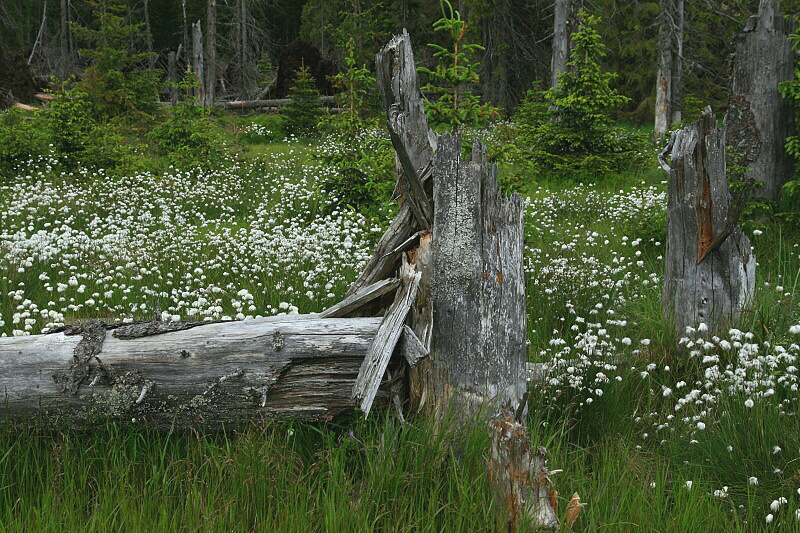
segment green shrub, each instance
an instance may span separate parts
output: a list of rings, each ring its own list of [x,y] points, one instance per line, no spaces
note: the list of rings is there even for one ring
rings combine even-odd
[[[24,115],[20,110],[12,109],[0,114],[0,184],[6,178],[10,177],[17,168],[24,165],[33,158],[46,152],[47,144],[46,137],[41,127],[41,120],[26,120]]]
[[[519,146],[541,172],[551,173],[557,176],[576,175],[583,179],[642,166],[645,162],[649,144],[645,134],[635,131],[627,131],[612,124],[611,112],[629,100],[618,92],[611,85],[617,75],[602,71],[599,61],[606,53],[595,26],[600,22],[598,18],[582,12],[580,16],[581,27],[572,37],[575,44],[570,56],[569,69],[559,75],[557,86],[545,91],[540,90],[536,84],[530,91],[515,118],[520,128]]]
[[[154,127],[147,137],[155,143],[160,154],[166,157],[170,164],[179,167],[199,167],[206,168],[219,162],[224,155],[222,139],[209,119],[209,110],[198,105],[194,97],[188,96],[167,111],[167,119]],[[187,73],[183,81],[176,84],[177,88],[183,91],[188,95],[197,82],[193,74]]]
[[[390,140],[378,138],[374,131],[362,130],[355,133],[346,133],[339,136],[337,141],[323,151],[320,160],[338,171],[325,174],[320,185],[325,196],[332,200],[328,207],[328,211],[345,208],[353,209],[368,216],[377,216],[382,219],[386,218],[379,215],[381,209],[390,203],[395,184],[395,164],[394,153]]]
[[[56,153],[65,167],[71,169],[80,166],[93,166],[91,161],[85,157],[90,135],[97,125],[92,112],[92,106],[87,93],[77,88],[68,88],[69,81],[60,83],[60,89],[54,93],[45,115],[48,137]]]
[[[794,167],[791,179],[783,186],[779,200],[779,209],[778,216],[792,225],[800,226],[800,135],[794,135],[787,138],[785,148],[787,152],[794,160]],[[800,60],[795,53],[795,62],[794,79],[780,83],[779,90],[782,97],[788,99],[794,111],[796,124],[800,118],[800,68]],[[795,51],[800,51],[800,30],[795,33],[791,34],[789,38]]]
[[[323,115],[323,111],[319,103],[320,94],[316,87],[314,78],[310,74],[308,68],[303,65],[296,73],[293,87],[291,87],[289,97],[292,101],[285,111],[287,133],[302,136],[312,135],[317,129],[317,125]]]

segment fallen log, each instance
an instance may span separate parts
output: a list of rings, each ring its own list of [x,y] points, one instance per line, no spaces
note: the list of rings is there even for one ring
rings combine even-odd
[[[204,323],[159,322],[134,325],[107,325],[95,321],[52,334],[0,339],[0,397],[4,411],[13,418],[33,419],[40,416],[78,422],[100,416],[123,420],[144,420],[159,426],[172,426],[235,424],[248,418],[326,420],[353,407],[350,396],[360,367],[381,322],[381,318],[324,319],[311,315],[289,315],[236,322]],[[378,397],[382,403],[388,400],[388,388],[384,383]]]
[[[247,100],[229,101],[218,101],[214,102],[214,106],[226,109],[250,109],[266,107],[281,107],[286,106],[292,103],[292,99],[285,98],[283,99]],[[328,104],[334,101],[334,96],[323,96],[318,99],[319,105]]]

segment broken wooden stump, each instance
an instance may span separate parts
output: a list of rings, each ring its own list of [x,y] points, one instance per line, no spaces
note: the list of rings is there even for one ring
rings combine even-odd
[[[708,107],[697,122],[675,133],[660,159],[662,166],[669,174],[665,268],[662,307],[666,321],[674,325],[677,334],[682,334],[686,327],[704,323],[711,329],[718,331],[735,323],[743,309],[751,302],[755,284],[755,260],[749,240],[737,225],[744,199],[732,202],[726,171],[724,135]],[[668,164],[663,156],[671,147],[671,159]]]
[[[5,413],[13,418],[31,419],[44,416],[77,421],[94,415],[124,420],[136,419],[163,426],[230,425],[249,418],[327,420],[343,411],[352,410],[350,396],[358,371],[382,320],[378,318],[322,319],[312,315],[288,315],[237,322],[201,323],[162,322],[108,325],[97,322],[65,328],[66,332],[0,339],[0,389]],[[389,398],[386,387],[378,396],[382,403]]]

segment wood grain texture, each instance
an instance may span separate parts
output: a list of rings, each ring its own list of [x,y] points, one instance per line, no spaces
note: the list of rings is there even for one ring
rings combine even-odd
[[[86,340],[80,335],[53,334],[0,339],[0,391],[6,411],[15,418],[32,418],[41,414],[78,420],[93,416],[105,416],[121,419],[145,419],[157,424],[202,425],[230,424],[248,418],[296,418],[321,421],[353,407],[350,396],[358,371],[381,322],[379,318],[323,319],[308,315],[292,315],[236,322],[216,323],[184,330],[127,340],[114,337],[111,330],[93,328],[90,334],[103,336],[100,348],[75,349]],[[377,396],[383,401],[388,398],[388,390]]]
[[[404,261],[401,268],[400,277],[403,286],[397,293],[394,301],[386,313],[361,365],[358,376],[352,390],[352,398],[359,403],[366,418],[369,413],[380,385],[384,378],[390,360],[401,335],[407,315],[416,296],[419,283],[420,275],[413,266]]]
[[[788,37],[790,29],[781,16],[778,0],[761,0],[758,15],[750,18],[743,32],[735,37],[735,53],[732,65],[728,110],[725,116],[726,143],[740,156],[735,159],[738,166],[749,167],[744,176],[764,181],[764,185],[756,189],[756,195],[776,200],[781,188],[791,174],[792,162],[784,147],[788,136],[794,133],[794,114],[787,99],[780,97],[777,84],[794,78],[794,55]]]
[[[377,282],[358,290],[341,301],[319,314],[320,318],[334,318],[345,317],[372,301],[397,289],[400,284],[399,278],[388,278]]]
[[[724,137],[708,107],[698,121],[673,135],[669,177],[667,216],[667,238],[665,260],[665,278],[662,299],[662,308],[666,319],[680,335],[687,326],[695,326],[701,322],[718,331],[733,324],[751,300],[755,285],[755,260],[749,240],[736,225],[728,228],[730,218],[735,215],[728,187],[724,149]],[[727,238],[712,249],[718,235],[725,230],[729,232]]]
[[[452,408],[470,417],[488,401],[509,404],[513,411],[526,390],[526,322],[523,263],[523,204],[518,194],[504,199],[498,192],[496,167],[487,168],[485,146],[475,142],[470,162],[462,160],[460,138],[446,135],[440,139],[433,166],[435,216],[432,242],[433,262],[432,288],[433,314],[432,344],[430,360],[434,403],[433,410],[440,413]]]

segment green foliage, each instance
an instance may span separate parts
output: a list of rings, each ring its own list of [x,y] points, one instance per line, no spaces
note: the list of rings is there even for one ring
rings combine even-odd
[[[316,87],[314,79],[306,66],[302,65],[296,73],[293,87],[291,87],[289,97],[294,101],[287,108],[285,113],[286,121],[286,131],[290,134],[305,136],[313,134],[317,130],[317,125],[323,115],[323,111],[319,103],[320,93]]]
[[[783,186],[780,202],[782,210],[777,215],[791,224],[800,226],[800,135],[794,135],[787,138],[785,148],[787,152],[794,160],[794,166],[792,178]],[[779,83],[779,90],[782,97],[787,99],[794,110],[795,116],[795,123],[800,124],[800,61],[796,54],[795,59],[794,79]],[[800,50],[800,25],[795,33],[791,34],[789,38],[795,51]]]
[[[46,151],[47,141],[41,129],[37,127],[34,120],[26,120],[22,111],[15,109],[11,109],[6,112],[0,114],[0,183],[12,175],[13,171],[24,165],[37,155],[43,155]]]
[[[76,85],[86,96],[95,119],[101,122],[116,120],[139,121],[154,113],[158,94],[159,71],[141,68],[143,63],[151,55],[146,53],[131,53],[130,43],[142,30],[142,24],[130,24],[126,18],[129,7],[121,0],[87,0],[97,27],[73,25],[73,31],[91,47],[79,50],[81,54],[92,62]]]
[[[648,144],[645,134],[635,131],[627,131],[612,124],[611,112],[629,100],[612,87],[615,75],[602,70],[599,61],[606,53],[597,30],[598,18],[582,12],[580,16],[581,24],[579,30],[571,36],[574,44],[570,57],[569,69],[559,75],[557,86],[545,91],[540,90],[536,84],[529,92],[516,118],[520,128],[520,148],[528,151],[529,157],[540,171],[562,176],[577,173],[585,177],[607,174],[643,165]]]
[[[224,154],[222,142],[209,119],[209,111],[198,105],[196,99],[192,95],[192,89],[197,86],[197,80],[193,73],[187,72],[183,81],[176,84],[177,88],[185,92],[186,97],[170,109],[166,121],[156,126],[147,136],[150,140],[154,141],[161,154],[165,155],[171,164],[181,167],[198,167],[207,168],[218,163]]]
[[[435,50],[434,55],[439,61],[434,71],[420,66],[419,71],[430,76],[430,82],[422,87],[422,90],[432,92],[438,99],[427,102],[425,107],[428,118],[434,125],[445,125],[455,129],[465,125],[480,124],[498,114],[498,110],[487,105],[481,104],[479,98],[470,91],[469,87],[480,82],[478,72],[479,62],[470,60],[470,56],[476,52],[484,50],[483,46],[465,41],[468,26],[466,21],[462,20],[459,12],[454,10],[449,0],[439,0],[443,17],[434,23],[434,30],[448,33],[452,42],[452,50],[436,44],[427,45]]]
[[[59,89],[54,93],[45,116],[48,136],[56,154],[61,158],[62,164],[69,168],[74,168],[79,165],[92,166],[92,162],[87,160],[85,154],[90,134],[97,125],[92,112],[92,107],[88,94],[77,87],[68,87],[68,81],[60,84]]]
[[[347,69],[335,76],[333,80],[335,85],[344,90],[340,96],[343,102],[345,110],[341,118],[344,122],[347,131],[353,134],[361,127],[361,112],[364,107],[364,99],[367,93],[367,88],[374,85],[376,80],[365,66],[357,67],[354,39],[350,38],[347,44],[347,54],[344,59]]]
[[[325,174],[321,186],[322,192],[332,201],[327,211],[345,208],[352,209],[367,216],[379,217],[383,207],[390,203],[395,183],[395,162],[393,149],[390,140],[377,138],[372,132],[363,129],[358,131],[347,131],[340,135],[338,141],[331,147],[323,152],[319,159],[326,164],[335,168],[337,172]]]

